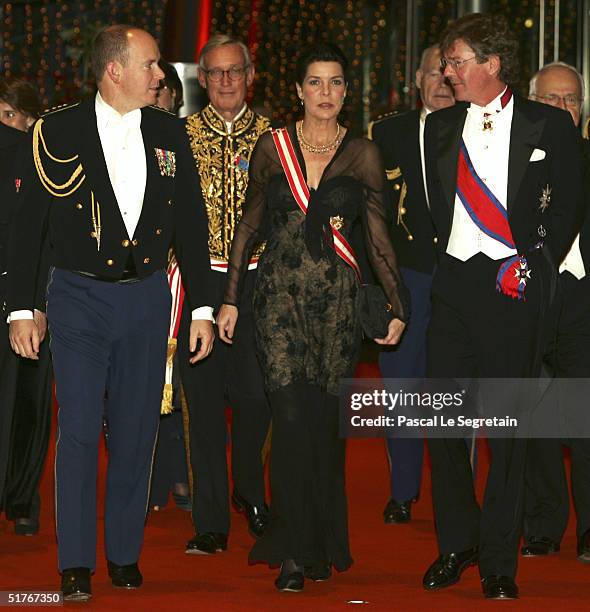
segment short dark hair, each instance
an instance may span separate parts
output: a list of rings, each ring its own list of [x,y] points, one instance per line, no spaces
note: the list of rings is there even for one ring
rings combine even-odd
[[[505,83],[516,83],[519,79],[518,41],[514,32],[503,15],[475,13],[470,13],[449,24],[442,35],[440,45],[442,55],[459,39],[463,41],[472,48],[476,55],[478,63],[484,63],[490,55],[496,55],[500,58],[501,66],[498,78]]]
[[[299,55],[296,66],[296,82],[300,85],[303,83],[309,67],[313,62],[336,62],[341,66],[345,79],[348,66],[348,60],[340,48],[335,44],[324,42],[316,42],[303,49]]]
[[[41,103],[35,86],[24,78],[14,77],[7,77],[0,80],[0,99],[14,108],[26,116],[37,119],[41,112]]]
[[[100,30],[96,35],[93,40],[90,57],[91,68],[97,82],[101,82],[108,63],[112,61],[117,61],[124,65],[127,63],[129,54],[127,33],[132,30],[137,30],[138,28],[129,25],[121,24],[114,24],[106,27]]]
[[[160,85],[165,87],[174,92],[174,105],[170,112],[177,114],[184,103],[183,96],[183,85],[174,66],[162,59],[158,63],[159,67],[164,73],[164,78],[160,81]]]

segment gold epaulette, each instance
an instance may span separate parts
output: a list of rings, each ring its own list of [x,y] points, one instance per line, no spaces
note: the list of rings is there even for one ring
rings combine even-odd
[[[176,116],[173,112],[169,111],[168,110],[158,106],[154,105],[150,105],[149,108],[163,112],[171,116],[176,117]]]
[[[68,103],[59,105],[46,109],[41,113],[41,117],[45,117],[52,114],[74,107],[80,104],[79,100],[78,102],[72,103]]]
[[[377,116],[374,120],[369,123],[367,131],[367,137],[372,141],[372,133],[374,125],[382,121],[383,120],[391,117],[398,114],[398,110],[394,110]]]

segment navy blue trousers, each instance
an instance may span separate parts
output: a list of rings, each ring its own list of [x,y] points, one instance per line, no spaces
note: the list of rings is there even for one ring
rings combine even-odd
[[[379,361],[381,371],[383,378],[423,378],[426,374],[426,334],[430,317],[432,275],[401,267],[401,272],[404,283],[410,292],[412,309],[411,316],[399,346],[381,351]],[[388,437],[387,446],[391,469],[391,495],[396,502],[403,503],[419,495],[421,481],[424,443],[421,438],[415,439],[394,438]]]
[[[137,563],[142,544],[154,447],[157,433],[164,378],[171,296],[163,269],[141,281],[128,283],[110,283],[84,277],[73,272],[56,269],[50,275],[47,310],[59,412],[56,451],[56,519],[60,570],[75,567],[96,568],[96,486],[98,450],[106,397],[109,426],[109,449],[104,521],[106,558],[118,565]]]

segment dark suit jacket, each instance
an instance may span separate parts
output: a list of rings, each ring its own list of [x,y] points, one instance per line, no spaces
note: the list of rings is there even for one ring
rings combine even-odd
[[[515,95],[510,142],[508,176],[508,219],[518,252],[526,256],[544,235],[545,254],[549,253],[554,267],[563,259],[579,227],[582,204],[579,135],[568,113],[545,104],[534,102]],[[458,155],[468,104],[460,103],[455,106],[430,114],[427,119],[425,131],[425,158],[430,206],[437,231],[439,253],[445,253],[452,223],[455,200]],[[549,206],[543,211],[539,201],[546,186],[552,189]],[[546,152],[542,161],[529,161],[535,148]],[[531,259],[539,259],[536,253]]]
[[[125,269],[133,265],[141,279],[166,266],[168,250],[173,238],[191,308],[212,304],[206,215],[195,167],[181,122],[173,115],[152,107],[142,108],[141,128],[146,154],[147,178],[141,216],[132,241],[128,235],[110,181],[98,133],[94,98],[90,100],[48,113],[31,129],[32,145],[23,174],[22,195],[12,228],[9,255],[8,306],[10,311],[33,308],[35,300],[35,282],[40,264],[43,241],[47,235],[52,265],[60,268],[83,271],[115,279],[121,278]],[[99,250],[95,227],[98,219],[101,225]]]
[[[590,196],[590,140],[583,139],[581,143],[582,177],[583,183],[584,205],[583,209],[584,219],[580,233],[580,249],[583,260],[586,273],[588,276],[590,273],[590,216],[589,212]]]
[[[397,114],[379,119],[373,123],[370,131],[371,137],[379,146],[385,166],[389,185],[390,210],[392,218],[391,228],[392,238],[399,265],[408,268],[422,272],[432,273],[436,260],[436,234],[426,199],[422,170],[419,140],[420,109],[401,114]]]
[[[26,134],[18,130],[6,126],[0,123],[0,274],[7,270],[6,252],[8,244],[8,234],[11,220],[14,212],[17,195],[15,181],[17,177],[15,168],[18,150],[27,140]]]

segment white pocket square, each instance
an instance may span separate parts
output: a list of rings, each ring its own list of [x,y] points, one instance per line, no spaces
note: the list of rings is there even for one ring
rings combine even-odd
[[[541,149],[535,148],[532,153],[530,158],[529,161],[532,162],[540,161],[544,159],[546,155],[545,151]]]

